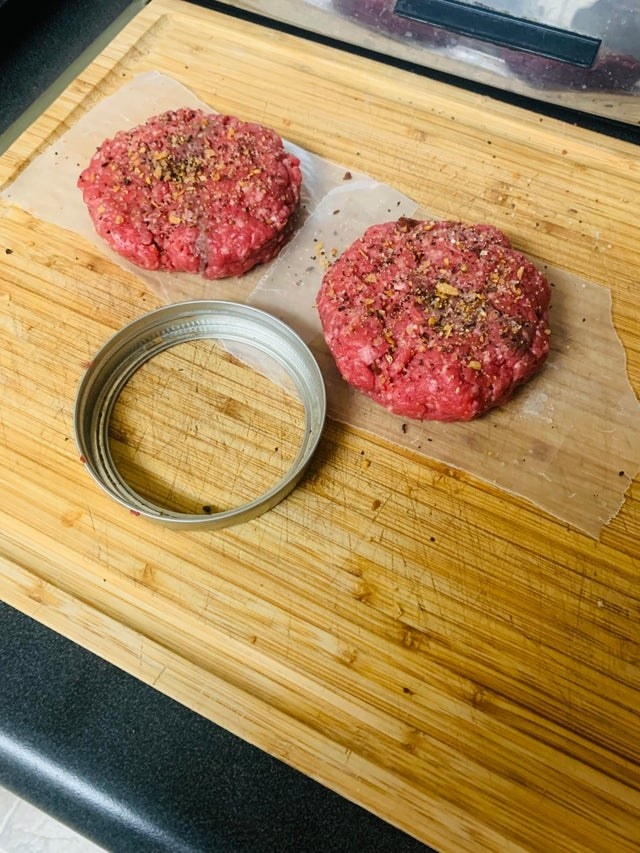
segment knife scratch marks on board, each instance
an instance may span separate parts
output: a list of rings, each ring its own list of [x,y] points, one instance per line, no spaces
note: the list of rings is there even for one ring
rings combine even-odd
[[[0,329],[8,335],[18,340],[25,340],[29,338],[29,329],[23,322],[16,317],[9,314],[0,315]],[[8,301],[5,302],[6,306],[8,307]]]
[[[160,670],[157,674],[153,679],[151,683],[154,687],[156,686],[158,682],[161,678],[166,670],[166,666],[163,665]]]
[[[391,497],[391,493],[388,493],[385,497],[381,498],[377,498],[373,500],[372,505],[372,509],[374,514],[372,520],[375,522],[378,518],[385,508]]]
[[[578,592],[575,619],[575,629],[577,633],[579,631],[582,614],[582,609],[585,598],[586,577],[584,567],[580,579],[580,587]]]
[[[439,623],[442,629],[442,634],[447,637],[449,633],[445,626],[447,625],[447,617],[444,609],[442,605],[442,599],[443,593],[440,589],[433,573],[429,574],[430,585],[434,594],[432,600],[439,618]]]

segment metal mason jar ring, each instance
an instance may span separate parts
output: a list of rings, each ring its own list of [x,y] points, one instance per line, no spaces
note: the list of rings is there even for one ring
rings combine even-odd
[[[124,327],[109,339],[98,352],[82,377],[75,399],[74,428],[77,447],[87,470],[100,487],[131,512],[154,521],[186,528],[221,528],[252,519],[272,508],[291,492],[301,479],[316,449],[326,418],[326,391],[321,371],[313,355],[301,338],[286,323],[259,309],[239,303],[215,300],[199,300],[170,305],[147,313]],[[273,486],[253,500],[233,508],[209,514],[184,513],[159,505],[137,493],[125,480],[114,463],[110,447],[109,426],[113,409],[122,389],[137,370],[157,354],[178,344],[205,339],[241,343],[267,355],[284,370],[295,386],[304,409],[305,422],[301,444],[291,466]]]

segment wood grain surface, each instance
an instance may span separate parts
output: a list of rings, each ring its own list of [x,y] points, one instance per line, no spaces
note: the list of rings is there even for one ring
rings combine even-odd
[[[130,516],[97,488],[78,459],[73,438],[73,402],[84,366],[111,333],[160,302],[140,281],[73,234],[5,203],[0,209],[0,568],[2,599],[441,851],[634,851],[640,842],[640,481],[632,482],[621,510],[597,541],[475,478],[330,421],[305,479],[286,500],[257,520],[222,531],[182,533]],[[392,184],[441,216],[491,221],[509,233],[520,249],[611,288],[615,326],[626,350],[629,379],[640,392],[640,254],[637,250],[640,192],[639,149],[499,102],[175,0],[152,0],[0,159],[0,185],[5,184],[98,100],[141,72],[157,69],[175,77],[217,108],[264,122],[306,149]]]

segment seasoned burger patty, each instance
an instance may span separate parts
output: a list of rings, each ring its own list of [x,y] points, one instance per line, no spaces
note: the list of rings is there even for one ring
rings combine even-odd
[[[187,108],[165,112],[132,129],[120,132],[101,144],[77,181],[97,233],[119,254],[146,270],[165,270],[198,273],[211,280],[241,274],[275,256],[288,235],[287,226],[300,198],[301,176],[299,160],[285,150],[277,132],[255,123],[246,123],[233,116],[212,114]]]
[[[339,257],[324,275],[316,302],[326,341],[345,380],[393,412],[409,418],[448,421],[469,420],[507,401],[516,389],[543,365],[549,350],[548,308],[550,300],[550,284],[528,259],[512,247],[507,237],[493,226],[444,221],[418,221],[406,218],[372,226]]]

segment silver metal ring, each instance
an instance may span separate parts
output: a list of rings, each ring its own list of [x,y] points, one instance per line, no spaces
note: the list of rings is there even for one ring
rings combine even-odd
[[[99,350],[81,380],[75,400],[74,425],[76,445],[87,470],[102,489],[131,512],[158,522],[181,525],[184,530],[194,527],[221,528],[257,517],[277,504],[292,491],[303,475],[316,449],[324,424],[326,413],[326,391],[321,371],[313,355],[301,338],[286,324],[266,312],[244,304],[214,300],[199,300],[170,305],[147,313],[121,329]],[[269,356],[283,368],[296,387],[305,412],[304,432],[300,448],[290,468],[274,486],[251,502],[212,514],[187,514],[160,506],[135,492],[123,478],[112,459],[109,438],[109,425],[114,406],[122,389],[137,370],[154,356],[177,344],[205,338],[248,345]]]

